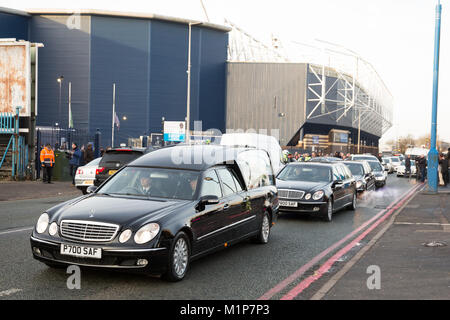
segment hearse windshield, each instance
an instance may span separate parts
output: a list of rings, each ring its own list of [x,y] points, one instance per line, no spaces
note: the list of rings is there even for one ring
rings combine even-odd
[[[146,198],[162,198],[186,200],[193,200],[197,187],[199,172],[173,169],[134,167],[126,167],[110,179],[97,193],[101,194],[116,195],[135,196]]]
[[[281,171],[277,177],[277,179],[284,181],[297,181],[320,182],[331,182],[331,168],[327,166],[303,165],[288,165]]]

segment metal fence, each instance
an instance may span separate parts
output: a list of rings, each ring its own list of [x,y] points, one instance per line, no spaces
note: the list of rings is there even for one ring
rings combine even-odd
[[[41,147],[49,144],[56,150],[71,150],[71,145],[74,141],[81,149],[82,145],[86,146],[90,143],[94,145],[95,135],[90,134],[88,130],[80,129],[72,129],[56,127],[37,127],[36,132],[36,147],[40,150]]]

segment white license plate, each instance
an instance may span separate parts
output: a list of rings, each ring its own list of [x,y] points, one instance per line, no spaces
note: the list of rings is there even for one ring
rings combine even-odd
[[[297,207],[297,202],[287,201],[279,201],[280,206],[287,207]]]
[[[62,255],[66,255],[78,257],[90,258],[101,259],[102,254],[101,249],[101,248],[90,247],[86,247],[75,245],[65,244],[61,244],[60,252]]]

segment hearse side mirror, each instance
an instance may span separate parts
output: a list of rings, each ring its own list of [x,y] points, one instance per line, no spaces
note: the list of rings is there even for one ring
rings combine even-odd
[[[97,190],[98,187],[94,185],[90,186],[89,186],[86,191],[88,194],[93,193]]]
[[[204,210],[206,205],[211,205],[218,204],[219,202],[219,198],[216,196],[210,195],[205,196],[201,197],[196,207],[196,210],[201,211],[203,211]]]

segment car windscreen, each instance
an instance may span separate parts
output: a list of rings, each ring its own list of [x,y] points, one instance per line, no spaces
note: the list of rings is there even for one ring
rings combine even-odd
[[[127,164],[141,156],[142,154],[141,152],[131,151],[109,151],[111,152],[106,152],[103,156],[100,162],[99,166],[107,166],[109,162],[110,163],[119,163],[123,165]]]
[[[380,171],[384,171],[383,167],[381,165],[378,161],[368,161],[369,164],[372,170],[373,171],[378,172]]]
[[[375,160],[376,158],[372,156],[354,156],[353,155],[352,160]]]
[[[363,176],[364,174],[364,169],[362,164],[356,163],[346,163],[346,164],[352,173],[353,176]]]
[[[195,171],[191,171],[174,169],[154,168],[133,167],[126,167],[114,176],[104,185],[99,189],[98,194],[120,195],[131,196],[136,196],[146,198],[165,198],[170,199],[193,200],[197,187],[199,173]]]
[[[288,165],[281,171],[277,177],[277,179],[285,181],[297,181],[320,182],[327,182],[331,181],[332,174],[331,173],[331,168],[327,166],[302,165]]]
[[[399,163],[400,161],[400,159],[395,157],[392,157],[391,160],[392,162]]]

